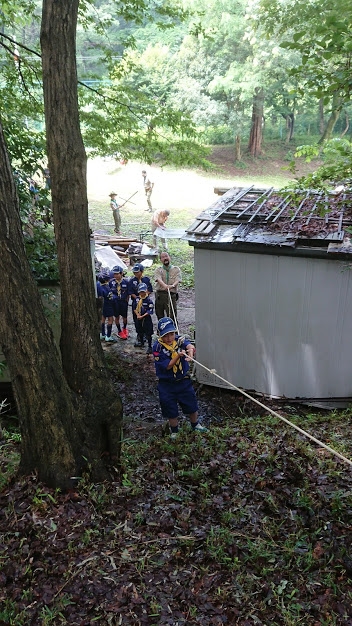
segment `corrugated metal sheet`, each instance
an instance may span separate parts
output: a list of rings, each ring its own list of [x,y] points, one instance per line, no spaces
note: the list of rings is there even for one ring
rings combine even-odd
[[[195,249],[196,320],[197,360],[233,384],[271,396],[309,398],[352,397],[352,351],[351,347],[352,327],[352,271],[342,262],[332,263],[328,260],[229,252],[205,249]],[[199,382],[217,386],[225,386],[215,376],[198,367],[197,376]]]
[[[344,193],[328,195],[305,190],[293,203],[292,197],[283,196],[273,189],[257,189],[252,186],[245,189],[237,188],[231,189],[202,213],[187,231],[186,237],[191,244],[196,246],[213,245],[247,245],[266,248],[274,246],[293,251],[304,246],[310,249],[309,255],[314,254],[314,249],[324,250],[325,254],[352,254],[349,231],[345,227],[352,227],[352,195]]]

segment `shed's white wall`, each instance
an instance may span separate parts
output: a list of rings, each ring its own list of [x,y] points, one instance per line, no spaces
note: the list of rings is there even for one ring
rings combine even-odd
[[[234,385],[274,396],[299,397],[331,397],[352,396],[352,271],[345,262],[307,258],[195,249],[195,304],[197,360]],[[197,379],[206,384],[227,387],[218,378],[197,365]]]

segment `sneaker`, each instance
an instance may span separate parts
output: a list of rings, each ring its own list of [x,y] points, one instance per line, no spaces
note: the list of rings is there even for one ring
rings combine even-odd
[[[129,332],[127,328],[125,328],[122,330],[123,336],[124,334],[123,339],[127,339],[129,335]]]
[[[208,432],[208,429],[201,424],[199,423],[193,428],[192,426],[192,430],[195,431],[204,433]]]
[[[104,335],[100,333],[100,340],[103,341],[105,340],[105,335]]]
[[[170,438],[172,440],[176,440],[178,436],[178,433],[172,432],[171,431]]]
[[[117,336],[121,339],[122,339],[126,338],[124,336],[124,332],[125,331],[121,330],[117,333],[119,335]]]
[[[152,354],[152,352],[153,352],[151,347],[148,346],[147,351],[146,349],[146,354]]]
[[[117,340],[112,336],[108,337],[107,335],[105,338],[105,342],[116,342]]]

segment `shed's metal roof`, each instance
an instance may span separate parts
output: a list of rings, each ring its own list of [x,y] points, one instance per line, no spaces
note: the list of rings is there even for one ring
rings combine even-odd
[[[293,250],[300,247],[323,250],[330,254],[352,254],[352,247],[349,234],[345,227],[352,227],[352,194],[344,192],[329,195],[314,191],[303,191],[295,203],[275,189],[260,189],[252,186],[247,188],[233,188],[229,190],[208,208],[200,214],[196,220],[188,229],[185,237],[191,245],[208,245],[235,246],[241,244],[259,247],[279,247]]]

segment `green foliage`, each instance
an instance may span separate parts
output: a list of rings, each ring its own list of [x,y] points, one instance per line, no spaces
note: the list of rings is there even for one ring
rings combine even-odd
[[[13,428],[7,427],[1,427],[0,430],[1,435],[0,452],[1,465],[0,466],[0,491],[11,481],[17,472],[20,459],[20,453],[19,449],[20,435],[17,427]],[[0,402],[0,416],[2,411],[2,407]]]
[[[208,126],[204,128],[201,132],[205,142],[211,145],[221,145],[232,144],[234,139],[233,133],[233,129],[227,125],[223,125],[219,126]]]
[[[35,227],[33,232],[33,236],[29,238],[25,238],[25,244],[27,256],[35,279],[57,280],[59,279],[57,260],[56,244],[52,228]]]
[[[331,190],[331,185],[344,184],[348,186],[352,185],[352,144],[347,138],[335,138],[324,144],[323,148],[316,145],[307,145],[299,146],[294,157],[299,157],[304,156],[308,163],[319,155],[324,158],[324,164],[316,169],[313,173],[298,179],[296,184],[290,186],[290,188],[314,189]],[[295,167],[294,161],[292,166]]]
[[[83,134],[86,145],[90,146],[92,155],[120,157],[137,160],[147,163],[157,162],[162,164],[187,165],[200,165],[207,166],[206,156],[208,151],[199,142],[196,128],[188,114],[168,105],[162,100],[151,96],[147,89],[136,90],[135,86],[128,85],[123,78],[131,65],[127,64],[118,78],[113,78],[112,85],[101,89],[99,95],[94,94],[94,104],[91,95],[81,91],[83,107],[81,117],[83,124]]]
[[[350,75],[350,61],[351,47],[350,32],[352,21],[352,2],[348,0],[344,5],[342,18],[341,9],[341,3],[337,0],[312,1],[308,3],[303,0],[292,0],[288,2],[263,0],[259,3],[256,18],[259,23],[265,25],[266,31],[269,36],[276,36],[281,47],[287,50],[297,51],[302,61],[291,68],[291,74],[302,77],[306,85],[317,98],[324,98],[327,105],[332,95],[338,92],[345,101],[350,99],[351,86]]]

